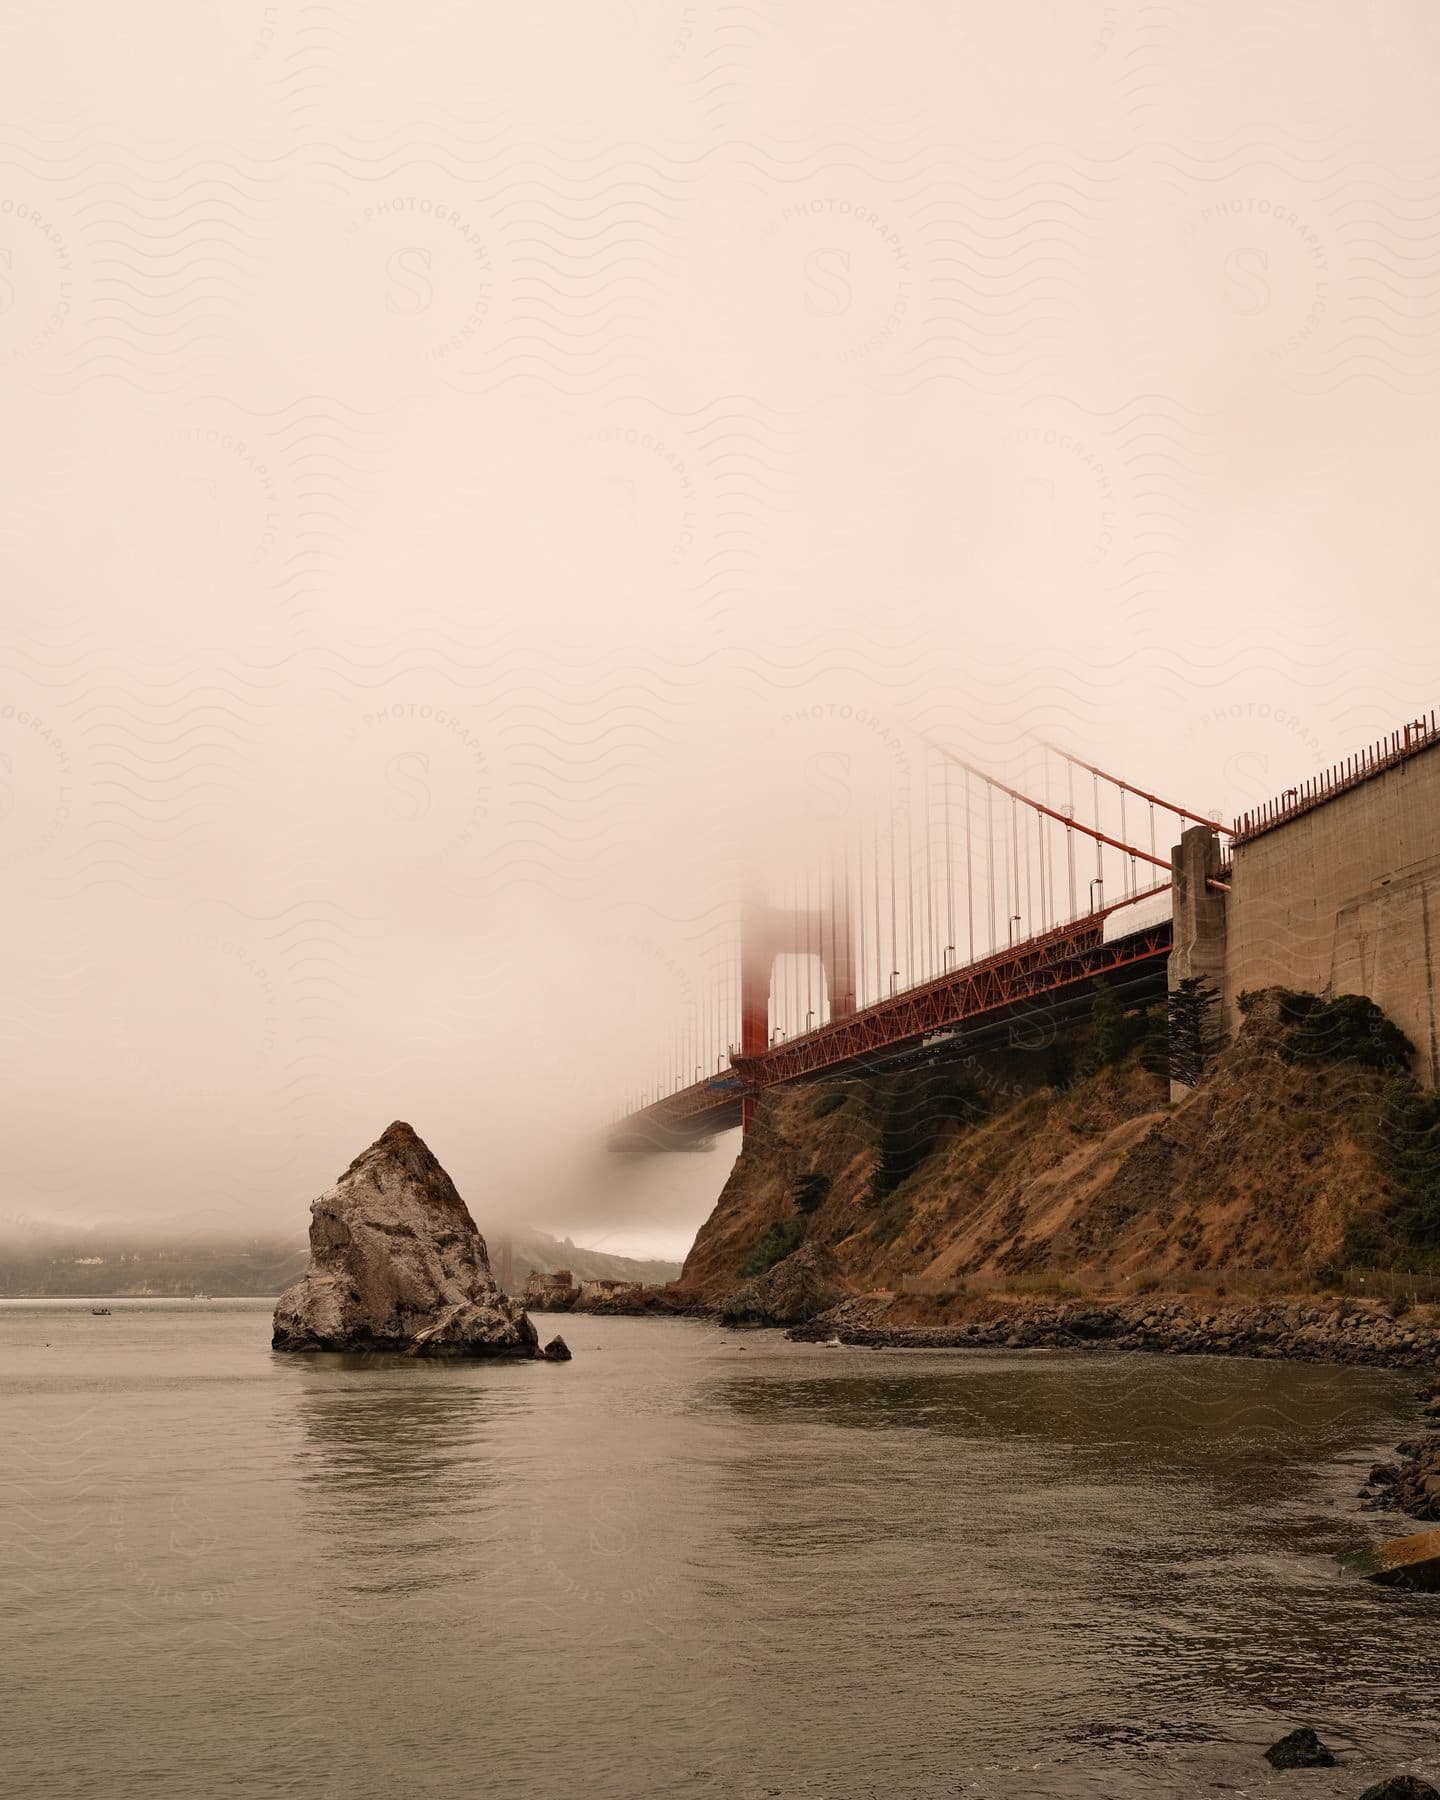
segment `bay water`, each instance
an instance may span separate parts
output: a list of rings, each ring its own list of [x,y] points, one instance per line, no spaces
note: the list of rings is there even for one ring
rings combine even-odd
[[[1408,1768],[1440,1782],[1440,1601],[1376,1589],[1342,1572],[1339,1553],[1399,1525],[1359,1513],[1355,1493],[1373,1458],[1417,1427],[1413,1374],[1250,1361],[1068,1352],[873,1352],[664,1319],[540,1318],[575,1351],[564,1366],[274,1354],[269,1347],[270,1301],[115,1301],[101,1318],[84,1302],[0,1302],[0,1792],[76,1800],[370,1800],[593,1796],[978,1797],[1357,1793],[1379,1773]],[[1274,1775],[1260,1751],[1304,1722],[1341,1752],[1337,1770]]]

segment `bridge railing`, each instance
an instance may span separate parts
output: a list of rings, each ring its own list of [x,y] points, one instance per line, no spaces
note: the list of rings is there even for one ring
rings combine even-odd
[[[1440,741],[1440,729],[1434,709],[1332,767],[1236,819],[1232,839],[1237,845],[1297,816],[1369,780]]]

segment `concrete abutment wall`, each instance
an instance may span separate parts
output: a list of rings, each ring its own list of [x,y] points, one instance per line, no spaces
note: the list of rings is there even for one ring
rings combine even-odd
[[[1227,1033],[1238,1029],[1241,992],[1276,985],[1327,995],[1353,993],[1367,995],[1405,1032],[1415,1046],[1414,1074],[1431,1087],[1440,1084],[1440,799],[1440,745],[1433,745],[1359,784],[1235,845],[1227,895],[1204,885],[1218,858],[1214,836],[1202,826],[1185,832],[1173,858],[1175,939],[1170,961],[1170,987],[1189,975],[1203,976],[1219,990]]]

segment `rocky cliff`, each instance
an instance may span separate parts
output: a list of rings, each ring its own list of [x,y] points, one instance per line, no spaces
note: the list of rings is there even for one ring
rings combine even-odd
[[[332,1189],[311,1203],[310,1262],[304,1277],[281,1296],[275,1310],[272,1343],[278,1350],[381,1350],[431,1356],[538,1357],[537,1336],[526,1314],[501,1292],[490,1269],[486,1245],[460,1195],[434,1155],[408,1124],[397,1121],[351,1164]]]
[[[672,1295],[734,1317],[790,1323],[847,1296],[883,1289],[907,1296],[912,1319],[966,1291],[1130,1294],[1241,1278],[1299,1285],[1329,1265],[1360,1260],[1375,1266],[1416,1246],[1404,1223],[1407,1180],[1396,1146],[1403,1111],[1394,1064],[1367,1052],[1382,1039],[1347,1029],[1309,1034],[1299,1052],[1293,1017],[1273,995],[1253,998],[1243,1029],[1198,1087],[1175,1105],[1154,1055],[1139,1044],[1103,1060],[1093,1042],[1075,1047],[1076,1070],[1064,1081],[1011,1081],[1001,1061],[977,1057],[907,1072],[817,1083],[768,1093],[712,1215],[701,1229]]]

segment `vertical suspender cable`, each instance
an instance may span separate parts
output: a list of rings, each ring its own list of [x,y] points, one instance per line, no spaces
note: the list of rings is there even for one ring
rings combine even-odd
[[[807,859],[805,875],[806,931],[806,1014],[804,1022],[806,1030],[814,1023],[814,968],[816,951],[814,941],[818,935],[820,942],[820,953],[823,957],[823,921],[818,921],[811,894],[811,870]]]
[[[1037,910],[1035,888],[1035,864],[1031,854],[1030,842],[1027,828],[1027,832],[1021,835],[1024,848],[1026,906],[1028,927],[1032,936],[1043,928]]]
[[[797,1006],[803,999],[803,1009],[798,1016],[797,1029],[803,1031],[807,1024],[811,998],[811,929],[809,905],[809,873],[807,865],[802,875],[801,914],[803,929],[803,994],[797,994]]]
[[[947,758],[942,764],[944,775],[944,787],[942,799],[944,822],[944,842],[946,902],[947,948],[955,945],[955,920],[951,828],[949,762]],[[942,963],[947,960],[942,953]]]
[[[824,1000],[822,1017],[827,1021],[835,1016],[834,985],[840,959],[839,941],[840,935],[839,909],[841,888],[837,875],[836,855],[832,848],[829,860],[829,884],[830,888],[829,919],[831,937],[829,971],[824,978]]]
[[[965,815],[964,829],[966,869],[967,936],[966,963],[975,961],[974,934],[973,866],[973,821],[972,817],[969,768],[965,770],[964,785]]]
[[[890,899],[890,962],[885,981],[885,991],[889,993],[893,977],[898,970],[898,944],[896,892],[895,831],[894,813],[892,808],[889,831]]]
[[[906,960],[903,985],[909,987],[916,979],[915,958],[915,919],[918,896],[916,889],[913,835],[914,812],[913,799],[908,793],[905,814],[905,918],[907,930]]]
[[[1120,805],[1120,837],[1122,841],[1128,843],[1126,816],[1126,792],[1122,786],[1119,793]],[[1124,873],[1124,892],[1127,899],[1131,894],[1134,869],[1134,858],[1128,859],[1129,868]]]
[[[878,819],[874,829],[873,875],[875,959],[873,972],[876,984],[876,999],[882,998],[888,985],[881,973],[882,964],[881,951],[881,872]]]
[[[933,814],[932,771],[928,745],[925,751],[924,830],[925,843],[924,850],[925,962],[928,966],[924,973],[933,977],[938,965],[938,909],[935,890]]]
[[[797,1034],[803,1027],[803,971],[805,959],[805,946],[803,934],[802,894],[801,879],[798,874],[794,880],[790,938],[793,1001],[792,1010],[791,1035]]]

